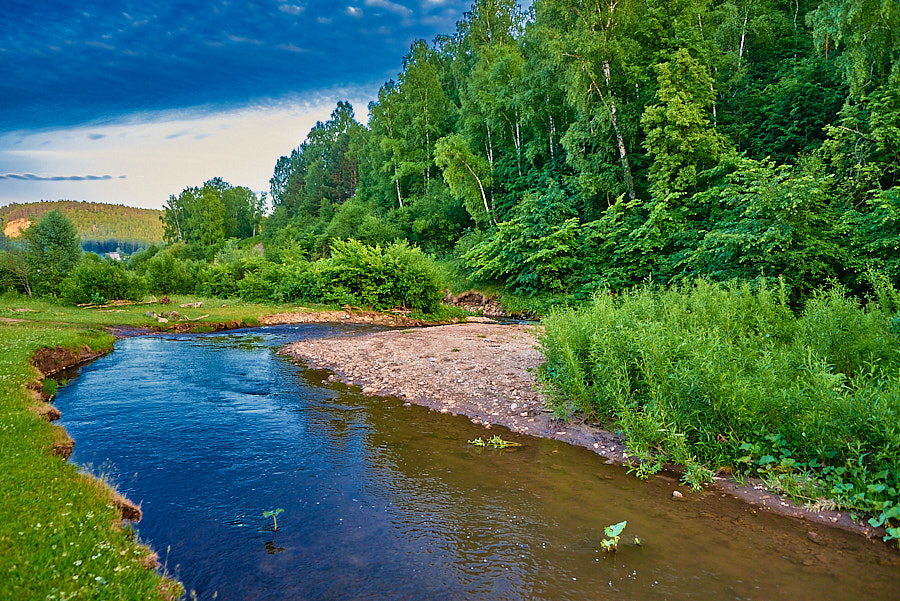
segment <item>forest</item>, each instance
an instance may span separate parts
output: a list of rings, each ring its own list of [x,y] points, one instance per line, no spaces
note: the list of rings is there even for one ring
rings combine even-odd
[[[352,238],[374,246],[402,238],[436,256],[452,259],[472,281],[498,283],[507,291],[527,296],[557,294],[586,298],[598,290],[622,290],[647,281],[666,285],[704,278],[720,281],[783,277],[795,302],[829,282],[841,282],[856,294],[870,290],[865,273],[874,268],[897,281],[900,184],[900,10],[895,3],[876,0],[672,2],[538,0],[527,12],[509,0],[477,1],[453,33],[413,44],[396,79],[385,83],[370,106],[367,127],[356,121],[352,106],[340,102],[328,122],[316,124],[299,147],[277,161],[271,183],[272,214],[264,231],[269,245],[313,258],[326,255],[330,240]]]
[[[268,197],[215,179],[170,197],[161,217],[166,243],[132,255],[126,267],[84,260],[49,283],[42,271],[34,287],[77,302],[155,294],[199,294],[271,302],[312,302],[440,313],[443,291],[475,288],[501,294],[503,303],[546,318],[544,383],[558,416],[614,420],[641,461],[636,471],[653,474],[665,460],[685,466],[685,480],[699,487],[721,465],[731,473],[764,476],[775,489],[870,515],[900,539],[900,353],[900,28],[900,5],[894,0],[539,0],[526,10],[512,0],[476,0],[452,33],[413,43],[396,78],[382,84],[363,124],[346,101],[275,163]],[[29,259],[5,253],[6,286],[25,290]]]

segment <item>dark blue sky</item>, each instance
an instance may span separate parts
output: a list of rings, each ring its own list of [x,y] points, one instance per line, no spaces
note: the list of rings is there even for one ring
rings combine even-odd
[[[411,42],[420,37],[430,41],[437,33],[451,33],[470,2],[463,0],[346,0],[340,3],[323,0],[188,1],[116,0],[71,2],[23,0],[5,0],[0,16],[0,132],[72,125],[99,119],[112,119],[139,111],[201,106],[230,107],[258,100],[336,87],[373,87],[395,75]],[[356,107],[360,117],[365,118],[365,107]]]

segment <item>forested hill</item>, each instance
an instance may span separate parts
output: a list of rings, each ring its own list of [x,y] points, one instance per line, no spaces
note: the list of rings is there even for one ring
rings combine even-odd
[[[125,206],[82,201],[59,201],[53,202],[44,201],[24,204],[14,203],[0,208],[0,230],[8,237],[14,238],[21,235],[21,231],[50,211],[56,209],[63,213],[75,226],[86,250],[98,252],[111,252],[119,248],[125,252],[132,252],[138,248],[160,243],[163,239],[163,230],[160,210],[134,208]]]

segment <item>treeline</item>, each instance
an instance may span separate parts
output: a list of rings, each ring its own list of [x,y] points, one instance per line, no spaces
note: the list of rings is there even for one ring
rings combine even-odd
[[[119,250],[125,253],[132,253],[138,250],[163,241],[163,227],[160,219],[162,212],[158,210],[137,208],[118,205],[80,201],[43,201],[31,203],[14,203],[0,208],[0,231],[6,231],[10,224],[19,227],[10,228],[9,237],[15,237],[30,224],[38,222],[45,214],[53,210],[58,210],[72,222],[85,250],[102,254]]]
[[[404,239],[432,253],[456,259],[471,278],[527,295],[550,293],[586,296],[599,289],[624,289],[649,279],[666,285],[701,277],[724,281],[782,275],[797,300],[834,278],[858,292],[868,289],[863,274],[874,267],[898,281],[900,253],[900,10],[876,0],[663,2],[655,1],[538,0],[526,11],[511,0],[477,0],[453,33],[413,44],[396,79],[385,83],[370,106],[368,126],[359,123],[350,104],[340,102],[328,122],[317,124],[298,148],[278,161],[270,184],[273,213],[265,227],[266,244],[311,258],[327,255],[329,240],[354,238],[374,245]]]

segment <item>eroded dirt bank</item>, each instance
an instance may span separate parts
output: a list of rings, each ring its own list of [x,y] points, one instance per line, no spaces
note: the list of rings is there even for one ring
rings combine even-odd
[[[335,373],[330,379],[360,386],[364,394],[396,397],[446,413],[461,414],[486,427],[501,425],[519,433],[552,438],[592,449],[610,462],[627,463],[629,459],[626,448],[614,434],[588,424],[558,422],[546,409],[535,378],[535,370],[544,360],[536,347],[535,326],[488,323],[466,323],[407,330],[395,330],[296,342],[281,350],[312,367],[329,369]],[[831,511],[813,511],[796,505],[768,491],[758,481],[740,485],[728,478],[717,478],[717,484],[702,494],[731,494],[755,506],[808,521],[858,532],[871,537],[879,534],[872,529],[853,521],[846,513]],[[672,500],[689,503],[693,495],[686,492],[683,496],[674,496]],[[675,489],[677,479],[665,476],[671,480]]]

